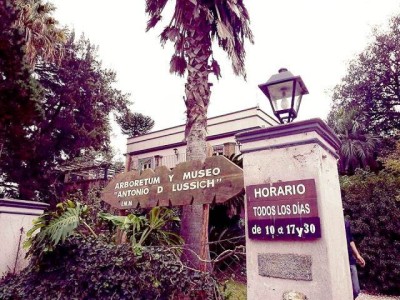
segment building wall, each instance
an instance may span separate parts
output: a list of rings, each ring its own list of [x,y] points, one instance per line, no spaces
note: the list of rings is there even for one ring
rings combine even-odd
[[[162,161],[162,164],[172,168],[178,163],[186,161],[186,143],[184,140],[184,133],[185,125],[181,125],[153,132],[141,136],[128,138],[127,143],[126,166],[126,170],[136,169],[140,168],[142,161],[147,158],[153,160],[152,169],[156,166],[157,156],[163,157],[158,159]],[[207,140],[210,149],[216,146],[228,143],[236,143],[234,135],[239,132],[257,128],[268,127],[278,123],[258,107],[251,108],[219,116],[208,119]],[[236,152],[239,153],[239,145],[236,145]]]

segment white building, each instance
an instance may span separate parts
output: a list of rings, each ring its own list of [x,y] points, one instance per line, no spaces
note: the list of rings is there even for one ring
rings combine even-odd
[[[185,124],[173,127],[148,133],[144,135],[128,138],[127,142],[126,165],[126,171],[135,170],[142,170],[148,168],[153,168],[162,165],[172,168],[178,163],[186,161],[186,142],[184,139]],[[258,107],[251,108],[222,115],[214,117],[208,119],[207,140],[210,151],[210,155],[228,155],[240,153],[240,147],[235,140],[235,134],[244,131],[259,128],[272,126],[278,124],[275,120]]]

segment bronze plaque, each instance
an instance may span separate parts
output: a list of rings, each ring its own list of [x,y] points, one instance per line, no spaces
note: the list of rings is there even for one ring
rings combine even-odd
[[[301,240],[321,237],[320,221],[318,214],[317,196],[315,183],[314,179],[301,180],[263,184],[247,186],[246,188],[248,227],[249,238],[264,240]]]
[[[144,208],[158,206],[203,204],[215,202],[220,203],[224,202],[241,192],[243,188],[243,170],[224,156],[215,156],[206,158],[205,162],[197,161],[190,161],[178,164],[172,171],[164,166],[155,168],[155,170],[149,169],[144,170],[140,176],[137,171],[133,171],[117,174],[104,189],[102,193],[101,199],[116,208],[125,209],[140,207]]]

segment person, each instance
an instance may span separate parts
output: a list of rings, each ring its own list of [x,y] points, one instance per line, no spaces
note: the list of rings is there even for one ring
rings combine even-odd
[[[351,278],[352,282],[353,294],[353,298],[356,299],[360,292],[360,287],[356,263],[360,263],[358,264],[362,267],[364,267],[366,263],[362,256],[360,254],[353,239],[353,237],[351,231],[350,221],[347,219],[345,219],[345,226],[347,243],[349,259]]]

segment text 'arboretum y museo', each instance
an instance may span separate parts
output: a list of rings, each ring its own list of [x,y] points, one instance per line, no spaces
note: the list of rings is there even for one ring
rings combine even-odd
[[[197,161],[190,161],[178,164],[173,170],[169,170],[166,166],[157,167],[155,170],[149,169],[144,170],[140,175],[138,171],[131,171],[119,174],[113,178],[103,191],[101,198],[115,208],[126,209],[140,207],[144,208],[148,207],[161,206],[189,205],[204,204],[215,202],[220,203],[224,202],[238,194],[243,190],[243,173],[242,169],[223,156],[214,156],[206,158],[205,162]]]

